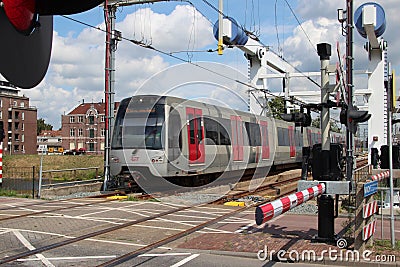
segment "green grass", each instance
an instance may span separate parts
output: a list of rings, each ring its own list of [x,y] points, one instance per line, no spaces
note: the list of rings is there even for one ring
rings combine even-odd
[[[390,240],[375,240],[374,243],[376,249],[386,250],[388,249],[392,249],[391,242]],[[400,242],[398,239],[395,243],[395,246],[394,250],[400,250]]]
[[[127,201],[139,201],[139,199],[134,196],[130,195],[129,195],[126,200]]]
[[[13,190],[4,189],[0,188],[0,196],[7,197],[14,197],[25,198],[29,198],[30,196],[26,194],[17,194],[17,192]]]
[[[52,170],[58,170],[93,167],[98,167],[98,171],[97,175],[99,176],[103,175],[104,161],[104,157],[100,155],[43,155],[43,171]],[[35,169],[35,178],[39,177],[39,170],[41,155],[8,155],[3,157],[3,177],[14,178],[32,178],[33,166]],[[96,178],[96,174],[95,170],[84,170],[75,172],[69,171],[54,173],[44,173],[42,177],[57,181],[86,180]]]

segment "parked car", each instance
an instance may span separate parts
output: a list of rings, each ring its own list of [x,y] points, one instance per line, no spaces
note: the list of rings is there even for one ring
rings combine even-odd
[[[64,153],[64,155],[81,155],[86,153],[86,149],[84,148],[80,148],[78,149],[66,150]]]

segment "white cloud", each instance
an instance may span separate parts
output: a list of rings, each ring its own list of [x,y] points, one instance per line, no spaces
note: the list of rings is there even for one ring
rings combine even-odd
[[[38,107],[38,117],[42,117],[49,123],[59,129],[62,114],[69,111],[84,99],[88,102],[104,100],[104,63],[105,37],[104,33],[92,28],[87,28],[78,34],[70,34],[66,36],[61,36],[55,31],[54,35],[52,57],[48,72],[41,84],[34,89],[23,91],[31,100],[31,104]],[[214,42],[211,28],[208,21],[190,6],[178,6],[169,14],[158,14],[148,8],[138,9],[135,13],[127,15],[124,20],[116,24],[116,28],[122,32],[124,38],[141,40],[157,48],[166,52],[200,48]],[[116,102],[124,97],[132,95],[136,90],[147,78],[169,66],[168,62],[157,52],[134,45],[127,41],[123,41],[118,43],[118,49],[116,53]],[[104,24],[97,26],[104,28]]]

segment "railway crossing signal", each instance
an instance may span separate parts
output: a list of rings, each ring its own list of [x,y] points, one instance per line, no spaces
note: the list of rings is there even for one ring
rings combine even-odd
[[[41,82],[47,71],[50,60],[52,44],[53,28],[53,20],[52,15],[66,15],[78,13],[88,10],[100,4],[104,0],[70,0],[66,1],[56,0],[0,0],[0,35],[2,39],[0,43],[0,51],[8,51],[2,54],[2,59],[0,62],[0,74],[15,86],[22,88],[33,88]]]
[[[290,114],[280,114],[281,118],[285,121],[290,122],[295,122],[295,126],[309,127],[310,126],[312,121],[311,116],[310,114],[304,113],[292,113]]]
[[[354,134],[357,132],[358,128],[358,123],[366,122],[367,121],[371,118],[371,114],[368,114],[368,111],[361,111],[355,106],[354,106],[350,108],[349,107],[345,108],[343,108],[340,114],[340,122],[345,125],[350,132]]]

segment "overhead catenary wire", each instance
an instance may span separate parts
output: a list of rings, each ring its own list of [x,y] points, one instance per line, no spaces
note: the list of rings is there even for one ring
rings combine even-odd
[[[203,51],[189,51],[167,52],[163,51],[154,47],[154,46],[146,44],[141,41],[130,39],[123,37],[120,38],[123,40],[128,41],[132,43],[141,47],[149,49],[175,59],[182,62],[188,63],[217,75],[245,86],[249,88],[249,90],[258,90],[260,89],[246,82],[241,81],[227,76],[209,69],[205,67],[174,55],[174,53],[189,52],[193,53],[194,52],[201,52]],[[63,15],[62,17],[91,28],[107,33],[107,31],[98,26],[94,26],[92,25],[76,19]],[[279,57],[283,60],[310,81],[317,86],[320,87],[320,85],[310,77],[305,74],[292,64],[281,57]],[[185,2],[189,4],[197,10],[199,10],[189,1],[184,0],[180,2]],[[296,99],[291,100],[301,104],[305,104],[303,101]],[[208,49],[202,52],[214,52],[217,50]],[[266,92],[269,96],[274,97],[280,97],[268,92]],[[214,8],[207,0],[202,0],[210,6]],[[270,50],[270,51],[278,56],[274,51]],[[242,26],[236,25],[240,28]],[[216,9],[218,12],[220,10]]]
[[[314,45],[307,33],[304,29],[301,22],[300,21],[297,16],[293,9],[287,0],[284,0],[288,6],[290,10],[297,22],[301,29],[305,35],[308,41],[311,45],[315,51],[316,53],[317,51],[315,43]]]

